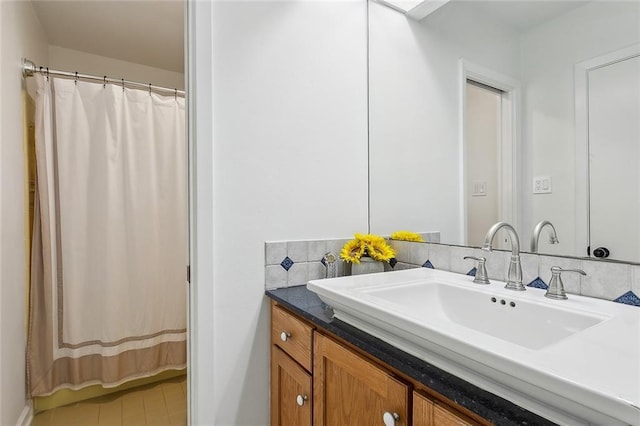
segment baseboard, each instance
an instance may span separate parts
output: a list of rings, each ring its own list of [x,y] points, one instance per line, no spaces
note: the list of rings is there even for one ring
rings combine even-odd
[[[33,420],[33,412],[31,404],[31,401],[28,401],[16,423],[16,426],[30,426]]]

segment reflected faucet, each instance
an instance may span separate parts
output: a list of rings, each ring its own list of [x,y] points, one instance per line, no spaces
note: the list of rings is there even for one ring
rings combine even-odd
[[[524,291],[526,289],[522,283],[522,271],[520,257],[519,239],[513,226],[505,222],[498,222],[489,229],[486,235],[482,249],[488,251],[492,251],[492,242],[498,230],[504,227],[507,231],[512,249],[511,258],[507,275],[507,283],[505,288],[518,291]]]
[[[549,244],[558,244],[559,242],[556,232],[555,228],[551,222],[547,220],[542,220],[535,226],[533,232],[531,242],[531,249],[532,253],[538,253],[538,247],[539,237],[542,230],[546,225],[550,228],[549,235]]]

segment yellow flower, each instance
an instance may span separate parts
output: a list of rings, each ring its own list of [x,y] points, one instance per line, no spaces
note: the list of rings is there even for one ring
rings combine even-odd
[[[390,238],[394,240],[406,241],[417,242],[425,242],[420,234],[408,231],[397,231],[393,233],[392,233]]]
[[[387,262],[395,256],[395,252],[388,244],[385,239],[380,236],[371,234],[355,234],[355,239],[348,242],[344,245],[340,253],[340,257],[347,262],[356,264],[360,263],[360,258],[365,255],[369,256],[373,259],[379,261]]]
[[[360,257],[362,257],[367,246],[361,242],[363,241],[355,239],[348,242],[344,245],[340,253],[340,257],[347,262],[356,264],[360,263]]]

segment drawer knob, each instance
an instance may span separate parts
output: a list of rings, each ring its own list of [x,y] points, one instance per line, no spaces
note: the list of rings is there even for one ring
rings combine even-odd
[[[297,395],[296,400],[297,404],[302,407],[308,399],[308,396],[306,395]]]
[[[289,332],[283,331],[280,335],[281,340],[284,342],[286,342],[291,336],[291,334]]]
[[[385,412],[383,415],[383,421],[385,426],[395,426],[397,421],[399,420],[400,416],[396,413]]]

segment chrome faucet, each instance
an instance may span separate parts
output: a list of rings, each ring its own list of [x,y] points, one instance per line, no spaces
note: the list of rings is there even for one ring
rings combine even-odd
[[[531,240],[531,249],[532,253],[538,253],[538,247],[539,237],[542,230],[546,225],[550,228],[549,235],[549,244],[555,244],[559,243],[559,242],[555,228],[551,222],[547,220],[542,220],[535,226],[533,232]]]
[[[512,249],[512,253],[507,275],[507,283],[505,288],[518,291],[524,291],[526,289],[522,283],[522,270],[521,266],[519,240],[517,234],[513,226],[505,222],[498,222],[489,229],[486,235],[482,249],[488,251],[492,251],[492,242],[498,230],[504,227],[507,231]]]

